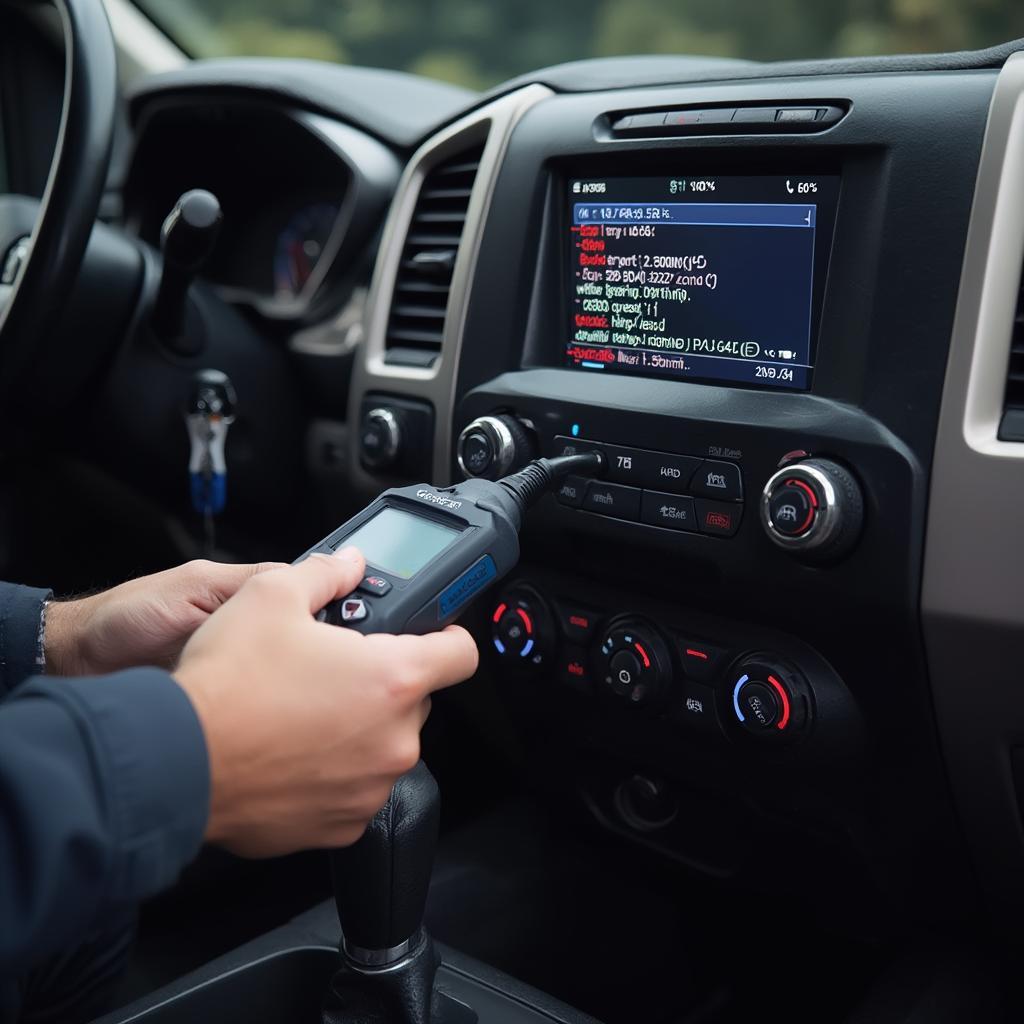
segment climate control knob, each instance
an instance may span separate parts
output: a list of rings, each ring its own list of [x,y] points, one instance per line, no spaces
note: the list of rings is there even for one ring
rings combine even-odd
[[[615,697],[636,706],[657,704],[665,695],[671,683],[671,659],[667,646],[654,629],[648,625],[630,620],[618,620],[611,623],[604,637],[599,653],[600,679],[606,691]]]
[[[463,430],[458,439],[456,453],[459,466],[466,477],[480,477],[494,480],[499,479],[520,468],[536,456],[536,445],[529,429],[522,421],[511,415],[491,415],[480,417],[472,422]]]
[[[398,460],[402,450],[403,440],[401,414],[397,409],[381,406],[369,410],[364,416],[361,428],[360,443],[361,460],[364,466],[372,470],[381,470],[393,467]]]
[[[799,557],[820,561],[840,558],[851,550],[858,538],[863,524],[864,504],[860,486],[851,472],[834,461],[815,458],[787,465],[776,472],[767,483],[762,494],[760,512],[763,528],[773,543]]]
[[[730,705],[725,717],[741,730],[763,741],[782,742],[796,738],[807,724],[810,713],[809,689],[801,674],[768,656],[753,655],[744,659],[731,674],[728,692],[723,694],[729,701]]]
[[[493,646],[504,661],[517,668],[538,669],[544,664],[550,652],[550,641],[554,634],[553,622],[547,604],[531,587],[520,585],[501,596],[491,614],[491,633]]]

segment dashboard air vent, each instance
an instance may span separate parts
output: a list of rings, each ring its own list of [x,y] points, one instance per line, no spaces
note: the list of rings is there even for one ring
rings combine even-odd
[[[393,365],[431,367],[441,350],[451,282],[472,191],[483,152],[482,143],[434,166],[425,176],[413,213],[398,269],[386,336],[385,361]]]
[[[1024,442],[1024,277],[1018,294],[1012,336],[1003,413],[998,436],[1001,441]]]

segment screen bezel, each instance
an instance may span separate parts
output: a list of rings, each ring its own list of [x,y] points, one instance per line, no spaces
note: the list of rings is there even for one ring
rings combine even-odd
[[[574,268],[566,250],[566,242],[571,228],[573,203],[580,200],[571,193],[571,183],[575,180],[627,179],[631,178],[718,177],[763,179],[768,178],[831,178],[835,183],[834,201],[819,204],[818,227],[825,241],[816,246],[812,287],[812,313],[809,340],[807,383],[801,387],[753,381],[736,381],[709,376],[676,376],[672,374],[644,373],[610,369],[606,374],[677,383],[792,394],[806,394],[813,391],[818,364],[824,308],[843,186],[842,170],[834,167],[808,168],[799,161],[748,169],[744,167],[708,166],[687,154],[667,171],[663,158],[661,168],[653,170],[646,166],[594,172],[589,166],[576,165],[555,176],[556,217],[560,273],[560,328],[556,350],[545,363],[580,375],[594,372],[565,363],[565,347],[573,310]]]

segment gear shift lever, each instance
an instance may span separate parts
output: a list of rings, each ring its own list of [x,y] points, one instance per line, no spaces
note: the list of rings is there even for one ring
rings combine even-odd
[[[426,904],[439,825],[440,797],[436,781],[422,761],[415,768],[397,781],[387,803],[374,817],[362,838],[351,847],[331,852],[331,861],[336,903],[343,934],[343,953],[352,964],[365,968],[385,967],[404,959],[419,941]]]
[[[351,847],[331,852],[336,904],[342,929],[342,965],[333,978],[323,1011],[323,1024],[463,1024],[475,1021],[475,1014],[453,1018],[434,991],[434,980],[440,960],[422,923],[428,893],[439,822],[440,797],[436,782],[422,761],[412,771],[398,780],[385,806],[376,814],[363,837]]]

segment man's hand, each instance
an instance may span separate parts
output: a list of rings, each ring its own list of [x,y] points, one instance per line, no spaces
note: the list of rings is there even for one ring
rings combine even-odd
[[[50,604],[47,609],[44,642],[47,671],[53,675],[75,676],[104,674],[142,665],[172,668],[191,635],[250,578],[280,564],[234,565],[195,560],[180,567],[129,582],[105,592],[78,600]]]
[[[333,556],[314,555],[300,564],[257,575],[199,629],[184,650],[175,676],[195,707],[207,741],[211,775],[211,807],[206,839],[246,856],[271,856],[307,848],[344,846],[354,842],[386,800],[396,779],[414,766],[420,756],[419,733],[430,709],[430,692],[466,679],[476,671],[478,654],[470,634],[457,626],[428,636],[365,635],[315,621],[314,615],[331,601],[352,592],[362,578],[366,566],[359,552],[348,548]]]

